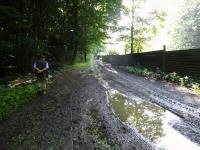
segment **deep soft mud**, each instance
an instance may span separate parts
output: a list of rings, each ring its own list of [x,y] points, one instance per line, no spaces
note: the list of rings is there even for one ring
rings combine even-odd
[[[200,140],[199,123],[199,110],[200,106],[199,97],[185,90],[163,83],[150,81],[143,78],[128,74],[114,69],[110,66],[97,61],[92,68],[69,71],[59,75],[55,80],[52,88],[47,94],[35,98],[28,104],[19,111],[11,115],[9,119],[0,123],[0,150],[81,150],[93,150],[97,149],[102,150],[140,150],[163,149],[174,149],[173,140],[169,141],[170,137],[176,136],[179,142],[183,142],[186,149],[188,145],[190,150],[195,150],[199,149]]]

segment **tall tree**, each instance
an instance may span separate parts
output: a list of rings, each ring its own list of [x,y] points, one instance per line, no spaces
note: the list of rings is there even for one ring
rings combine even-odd
[[[86,61],[87,53],[92,52],[95,47],[100,46],[103,41],[107,36],[106,31],[109,23],[115,21],[119,15],[121,7],[122,0],[99,0],[101,1],[93,0],[48,0],[2,0],[0,4],[0,57],[3,57],[3,55],[12,54],[15,58],[18,69],[25,71],[26,68],[30,68],[31,62],[30,62],[37,53],[45,53],[56,62],[60,63],[67,60],[73,62],[74,62],[78,55],[83,55]]]
[[[171,46],[175,49],[185,49],[196,48],[200,48],[200,7],[200,0],[189,0],[191,1],[184,0],[184,4],[179,14],[180,14],[179,18],[178,18],[174,28],[172,31],[172,33]]]
[[[142,7],[145,5],[146,1],[147,0],[138,1],[140,0],[132,0],[132,6],[130,10],[129,11],[129,15],[131,19],[131,21],[130,28],[124,27],[119,27],[124,31],[125,31],[119,38],[119,40],[126,41],[125,52],[126,53],[137,53],[141,52],[148,43],[150,43],[151,39],[157,34],[158,27],[164,22],[166,14],[165,12],[160,12],[156,10],[146,10]],[[129,33],[125,32],[127,31],[131,31]]]

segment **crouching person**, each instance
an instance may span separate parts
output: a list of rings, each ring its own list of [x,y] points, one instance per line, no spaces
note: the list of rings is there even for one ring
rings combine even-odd
[[[35,71],[36,71],[37,80],[38,86],[38,94],[45,94],[46,92],[48,79],[48,75],[49,65],[47,61],[46,62],[45,57],[44,55],[40,55],[42,56],[38,56],[40,57],[35,61],[33,66]]]

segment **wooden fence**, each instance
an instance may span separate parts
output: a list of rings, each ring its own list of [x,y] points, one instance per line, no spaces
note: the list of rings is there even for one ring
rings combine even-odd
[[[164,71],[168,73],[175,72],[182,76],[189,76],[196,79],[200,80],[200,49],[181,50],[175,51],[165,51],[165,48],[164,50],[141,53],[140,53],[125,55],[115,55],[105,56],[103,57],[103,61],[119,66],[128,65],[135,65],[139,64],[148,68],[154,69],[159,68]]]

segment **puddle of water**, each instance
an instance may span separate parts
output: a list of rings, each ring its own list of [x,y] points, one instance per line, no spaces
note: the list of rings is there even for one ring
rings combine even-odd
[[[159,147],[161,147],[170,150],[200,150],[200,146],[199,146],[195,143],[191,142],[188,138],[182,135],[172,127],[173,122],[176,121],[180,121],[181,119],[175,115],[159,106],[155,104],[140,100],[131,100],[117,91],[113,90],[112,89],[109,93],[109,99],[114,111],[121,121],[132,127],[136,128],[140,134],[141,134]]]

